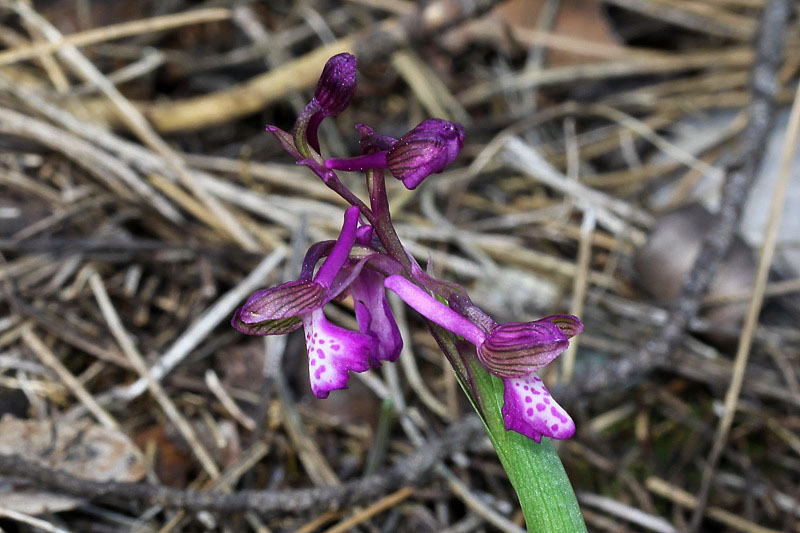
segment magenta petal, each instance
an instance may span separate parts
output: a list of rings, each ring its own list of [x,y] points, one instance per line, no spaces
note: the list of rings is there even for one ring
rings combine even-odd
[[[502,412],[504,423],[507,430],[513,430],[538,442],[545,436],[555,439],[568,439],[575,433],[575,425],[572,419],[561,406],[556,403],[542,381],[535,373],[518,378],[508,378],[503,380],[505,388]]]
[[[327,258],[320,268],[315,278],[316,282],[329,289],[337,275],[344,265],[355,242],[357,225],[358,225],[359,211],[358,207],[352,206],[345,210],[343,226],[338,239],[331,250]]]
[[[321,123],[325,116],[321,111],[320,112],[314,113],[309,120],[306,131],[306,138],[309,145],[318,153],[320,153],[320,147],[318,137],[318,130]]]
[[[364,171],[372,169],[383,169],[387,168],[386,156],[386,152],[382,151],[350,158],[330,158],[325,161],[325,168],[332,170],[351,171]]]
[[[382,282],[383,277],[377,272],[367,269],[363,269],[360,274],[352,283],[350,287],[353,296],[355,313],[361,333],[367,334],[374,339],[373,351],[370,362],[373,367],[377,367],[381,361],[396,361],[402,349],[402,338],[386,297]]]
[[[362,154],[370,154],[376,152],[387,151],[393,147],[399,140],[392,137],[375,134],[374,130],[370,127],[364,124],[356,124],[356,128],[361,135],[360,147]]]
[[[480,346],[486,338],[486,333],[475,324],[432,296],[427,292],[401,275],[390,275],[384,281],[384,286],[397,294],[405,303],[425,317],[456,334],[466,339],[476,346]]]
[[[363,372],[370,368],[369,359],[373,340],[369,336],[342,328],[328,321],[321,308],[303,317],[309,366],[309,374],[312,391],[317,398],[326,398],[332,390],[347,388],[348,371]]]
[[[370,247],[374,232],[372,226],[368,225],[363,225],[358,228],[356,232],[356,241],[359,245]]]

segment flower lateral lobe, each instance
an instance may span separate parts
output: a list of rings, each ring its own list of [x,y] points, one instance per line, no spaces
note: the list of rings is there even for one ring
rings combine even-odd
[[[370,336],[373,340],[373,348],[370,358],[370,363],[373,368],[378,367],[381,361],[395,362],[400,355],[403,344],[402,337],[386,297],[383,285],[383,276],[376,272],[365,267],[356,279],[351,283],[350,288],[354,303],[354,308],[360,332]]]
[[[429,174],[442,172],[457,156],[463,147],[464,143],[464,128],[459,124],[440,119],[429,119],[424,121],[407,133],[395,144],[388,151],[386,159],[388,168],[392,175],[403,182],[404,186],[410,190],[414,190]]]
[[[532,439],[536,442],[541,442],[542,435],[555,439],[566,439],[572,437],[575,432],[575,423],[562,407],[555,402],[541,379],[534,373],[521,377],[504,379],[504,404],[502,410],[502,415],[506,429],[515,431]]]

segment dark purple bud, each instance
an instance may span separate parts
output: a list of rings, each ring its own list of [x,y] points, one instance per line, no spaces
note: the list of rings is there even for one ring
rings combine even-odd
[[[389,151],[387,157],[388,167],[393,176],[402,181],[406,188],[411,190],[415,188],[430,174],[442,172],[457,156],[464,144],[464,128],[459,124],[440,119],[429,119],[424,121],[402,137]]]
[[[359,123],[355,126],[361,135],[360,146],[362,155],[383,151],[387,151],[395,145],[399,141],[392,137],[376,134],[372,128],[368,125]]]
[[[502,378],[514,378],[527,375],[543,367],[554,359],[567,348],[569,343],[567,336],[555,323],[544,320],[522,323],[507,323],[497,326],[479,347],[477,352],[479,360],[492,374]]]
[[[356,57],[348,53],[341,53],[330,58],[324,68],[315,90],[314,98],[319,106],[321,113],[325,116],[337,115],[348,107],[355,93],[357,84],[356,79],[356,71],[357,62]]]
[[[292,281],[279,286],[255,292],[242,307],[237,310],[231,322],[232,326],[243,333],[251,335],[277,335],[289,333],[299,328],[302,324],[302,316],[322,307],[326,300],[326,291],[324,287],[314,281]]]

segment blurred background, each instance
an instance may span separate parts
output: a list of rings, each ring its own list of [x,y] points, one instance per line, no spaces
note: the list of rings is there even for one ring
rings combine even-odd
[[[789,118],[800,66],[800,28],[795,10],[785,30],[773,24],[758,32],[765,9],[796,8],[795,2],[755,0],[439,0],[423,5],[405,0],[207,1],[2,0],[0,9],[0,451],[98,481],[142,481],[193,490],[292,489],[343,484],[377,473],[415,451],[414,434],[433,444],[472,413],[449,368],[418,316],[394,306],[407,346],[400,362],[350,378],[350,388],[318,401],[310,392],[302,337],[249,338],[229,328],[231,314],[253,290],[296,278],[307,245],[336,235],[345,203],[310,172],[297,166],[265,129],[269,123],[290,131],[328,56],[348,50],[359,56],[358,92],[348,112],[324,121],[320,136],[325,156],[348,157],[358,154],[357,122],[396,138],[431,115],[463,123],[467,142],[457,162],[413,192],[390,179],[389,195],[399,236],[421,263],[431,260],[437,276],[464,284],[475,302],[500,321],[524,321],[558,313],[578,314],[587,329],[542,376],[576,421],[578,434],[558,447],[591,531],[800,532],[800,164],[794,151],[798,125]],[[0,476],[0,531],[298,531],[423,532],[519,531],[524,524],[514,495],[488,441],[477,436],[443,456],[421,483],[374,495],[372,501],[331,511],[324,505],[267,514],[176,511],[115,495],[93,498],[50,492],[17,476]],[[352,301],[327,306],[331,320],[353,328]],[[344,183],[363,196],[362,177],[342,172]],[[758,122],[774,111],[775,123]]]

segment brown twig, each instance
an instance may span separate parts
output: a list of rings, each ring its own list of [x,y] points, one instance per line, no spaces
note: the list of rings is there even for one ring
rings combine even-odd
[[[667,321],[657,334],[640,347],[624,355],[618,360],[582,376],[555,394],[565,402],[621,384],[636,376],[642,375],[663,364],[683,339],[689,323],[696,315],[705,294],[733,238],[749,190],[761,163],[775,113],[776,95],[779,89],[777,74],[782,62],[785,30],[790,10],[788,0],[773,0],[765,7],[755,45],[756,55],[751,76],[752,99],[748,109],[749,121],[741,135],[738,147],[731,155],[725,169],[726,178],[722,191],[722,202],[714,225],[705,238],[699,254],[681,292],[675,301]]]
[[[319,47],[300,57],[245,82],[223,90],[193,98],[144,106],[144,113],[156,129],[162,132],[171,132],[203,128],[230,121],[256,112],[296,91],[311,87],[316,81],[323,65],[333,55],[347,51],[355,53],[362,61],[367,62],[387,56],[405,44],[424,39],[458,23],[486,12],[496,4],[498,0],[437,0],[406,15],[391,18],[355,35],[344,37],[328,45]]]
[[[698,531],[707,505],[714,473],[721,455],[727,444],[730,432],[743,384],[745,372],[764,299],[768,276],[776,248],[781,218],[785,208],[792,166],[797,152],[798,132],[800,128],[800,85],[793,105],[786,133],[778,181],[774,190],[768,225],[766,230],[753,291],[736,354],[732,378],[725,396],[724,413],[718,424],[712,448],[704,467],[696,508],[690,524],[690,533]]]
[[[88,498],[114,497],[192,511],[207,510],[222,512],[254,511],[262,514],[295,513],[313,509],[317,511],[337,509],[361,502],[374,500],[400,487],[418,483],[431,472],[432,467],[440,460],[456,451],[462,450],[479,439],[484,427],[477,417],[472,416],[451,426],[441,439],[429,439],[424,445],[391,467],[380,472],[342,485],[289,490],[261,491],[245,490],[230,494],[184,490],[142,483],[102,482],[85,479],[26,460],[16,455],[0,455],[0,473],[30,481],[39,487]]]
[[[112,25],[64,36],[60,41],[50,42],[42,42],[22,45],[0,52],[0,65],[5,65],[58,51],[62,46],[84,46],[110,40],[118,39],[144,33],[157,32],[193,24],[222,21],[230,18],[231,14],[230,10],[221,8],[207,8],[160,16]]]

